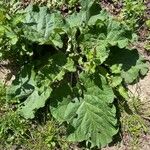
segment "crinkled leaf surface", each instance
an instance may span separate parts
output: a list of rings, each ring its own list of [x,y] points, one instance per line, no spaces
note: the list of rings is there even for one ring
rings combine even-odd
[[[132,39],[132,35],[125,26],[121,25],[120,23],[116,21],[111,18],[108,18],[107,14],[103,11],[100,14],[92,16],[89,21],[89,26],[90,27],[86,28],[85,32],[81,35],[79,40],[82,51],[86,56],[90,54],[88,53],[93,53],[93,57],[95,62],[99,64],[101,64],[108,58],[111,46],[118,46],[119,48],[123,48],[127,46]],[[94,25],[92,24],[93,22],[94,24]],[[100,15],[101,17],[98,16]]]
[[[85,54],[88,58],[89,53],[92,53],[93,55],[94,60],[99,64],[103,63],[109,55],[108,43],[105,40],[106,37],[104,33],[102,32],[105,31],[101,28],[97,28],[95,27],[89,30],[87,30],[87,32],[83,34],[83,36],[81,38],[80,43],[82,50],[83,54]]]
[[[97,34],[101,35],[102,37],[101,39],[105,40],[105,42],[112,46],[119,46],[117,47],[122,48],[126,47],[133,38],[132,32],[124,25],[117,21],[106,13],[103,9],[99,14],[92,16],[91,17],[88,23],[88,24],[90,27],[94,26],[95,30],[94,34],[95,32],[96,34],[96,29],[98,33]],[[95,28],[97,26],[100,28]]]
[[[60,33],[63,31],[64,21],[60,13],[58,12],[50,12],[47,7],[37,7],[29,6],[26,10],[26,14],[24,22],[25,26],[24,27],[24,33],[26,38],[34,42],[38,42],[41,44],[52,44],[61,48],[63,43],[62,44]]]
[[[128,46],[129,43],[132,39],[132,32],[125,26],[118,22],[113,20],[113,18],[110,18],[107,25],[107,37],[106,39],[108,43],[112,46],[114,46],[118,45],[119,48],[123,48],[127,46]]]
[[[58,96],[56,97],[52,97],[55,102],[52,106],[52,113],[55,118],[62,122],[63,121],[67,121],[73,129],[68,137],[69,141],[80,141],[87,140],[91,142],[93,148],[93,146],[103,147],[112,141],[112,137],[118,132],[118,130],[116,126],[117,124],[116,113],[116,109],[113,103],[114,98],[114,94],[112,90],[107,83],[104,77],[103,77],[99,75],[91,77],[86,74],[80,75],[80,79],[84,85],[85,91],[83,91],[83,97],[73,98],[69,97],[69,95],[65,94],[65,96],[63,92],[58,92],[62,90],[62,88],[61,88],[57,91]],[[64,89],[67,89],[65,85],[63,89]]]
[[[42,107],[46,106],[45,105],[46,100],[48,99],[51,93],[52,89],[49,87],[42,87],[42,89],[35,88],[31,95],[28,96],[28,97],[23,104],[25,106],[20,107],[20,111],[19,109],[21,115],[22,115],[27,119],[33,119],[35,116],[35,111]]]

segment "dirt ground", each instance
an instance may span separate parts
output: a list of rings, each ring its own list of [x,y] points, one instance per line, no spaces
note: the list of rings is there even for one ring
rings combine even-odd
[[[10,62],[7,60],[5,61],[1,61],[0,64],[0,82],[6,84],[6,85],[10,85],[15,77],[16,72],[15,68],[11,65],[10,66]]]
[[[146,102],[150,101],[150,70],[147,75],[142,79],[140,79],[140,81],[134,85],[132,85],[128,86],[130,91],[133,95],[137,97],[142,101],[144,102],[145,100]]]

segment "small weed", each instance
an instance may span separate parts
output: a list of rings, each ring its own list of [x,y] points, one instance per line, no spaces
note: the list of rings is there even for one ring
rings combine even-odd
[[[143,0],[134,1],[132,0],[124,0],[122,3],[123,6],[121,10],[120,15],[119,15],[122,21],[130,27],[130,28],[135,30],[136,29],[140,26],[143,21],[144,17],[144,12],[145,14],[146,7],[143,1]]]
[[[142,104],[140,100],[137,98],[133,97],[129,103],[128,102],[128,106],[130,106],[130,110],[132,110],[132,113],[130,113],[123,111],[122,113],[121,122],[121,126],[122,132],[124,136],[125,141],[126,139],[126,135],[128,138],[127,137],[128,141],[129,142],[125,143],[133,149],[138,149],[140,142],[140,137],[141,137],[146,134],[148,133],[148,127],[147,123],[144,119],[140,114],[141,108],[142,110],[141,104]]]
[[[144,47],[146,50],[146,51],[150,52],[150,43],[146,43],[144,46]]]
[[[5,99],[6,94],[6,90],[5,86],[1,83],[0,84],[0,107],[5,104],[6,100]],[[1,107],[0,109],[1,111]]]
[[[4,148],[8,148],[14,145],[19,145],[24,141],[26,132],[28,130],[28,126],[25,120],[21,118],[20,117],[17,113],[11,110],[6,110],[9,112],[7,112],[1,116],[0,121],[0,144],[3,145]]]
[[[36,150],[46,150],[50,149],[48,150],[53,150],[57,148],[64,150],[67,150],[69,146],[70,145],[66,142],[65,137],[61,136],[60,137],[60,133],[65,129],[60,129],[57,124],[53,121],[49,121],[43,126],[39,126],[34,130],[30,131],[31,135],[29,140],[27,140],[26,144],[23,146],[29,149]]]
[[[32,121],[28,122],[30,121],[24,119],[17,113],[15,104],[6,102],[6,87],[2,84],[0,84],[0,149],[9,150],[9,149],[13,150],[18,148],[22,148],[24,150],[32,150],[30,149],[37,150],[52,150],[56,148],[56,147],[61,149],[66,150],[68,149],[69,143],[66,142],[65,137],[65,127],[61,126],[60,128],[55,121],[47,121],[45,125],[40,125],[37,123]],[[16,101],[12,101],[15,102],[16,104]]]
[[[124,131],[129,133],[133,139],[137,138],[142,134],[146,132],[147,132],[147,128],[145,123],[143,119],[143,118],[136,114],[131,114],[133,115],[127,115],[123,117],[122,122],[123,129]]]

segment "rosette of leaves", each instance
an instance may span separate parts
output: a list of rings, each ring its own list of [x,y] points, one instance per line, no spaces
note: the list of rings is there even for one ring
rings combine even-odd
[[[127,84],[132,83],[141,75],[145,75],[148,69],[147,65],[136,50],[129,49],[128,46],[133,40],[132,34],[127,27],[116,21],[103,10],[95,0],[86,1],[80,0],[81,8],[79,12],[75,12],[65,17],[57,10],[50,10],[46,7],[30,6],[25,10],[25,18],[23,21],[23,32],[22,36],[30,42],[31,47],[33,50],[33,56],[28,59],[7,91],[7,100],[14,98],[20,99],[20,108],[17,110],[27,119],[33,119],[37,110],[42,107],[48,102],[52,116],[61,123],[67,122],[68,126],[68,141],[78,142],[85,141],[89,142],[91,147],[103,147],[110,143],[118,132],[118,127],[116,113],[116,108],[114,104],[114,100],[117,96],[114,91],[118,91],[125,98],[123,91],[125,83]]]

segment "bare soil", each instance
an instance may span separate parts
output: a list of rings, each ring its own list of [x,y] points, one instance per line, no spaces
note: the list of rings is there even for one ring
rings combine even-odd
[[[7,61],[1,61],[0,64],[0,82],[6,84],[6,85],[10,85],[14,79],[15,78],[16,70],[17,70],[16,67],[13,66],[9,61],[10,60],[5,60]]]
[[[150,101],[150,71],[149,71],[146,76],[142,79],[139,79],[141,80],[137,83],[133,85],[128,86],[130,91],[132,94],[133,95],[140,99],[140,100],[144,102],[145,100],[146,102]]]

